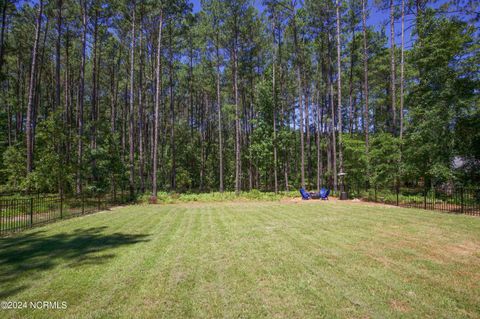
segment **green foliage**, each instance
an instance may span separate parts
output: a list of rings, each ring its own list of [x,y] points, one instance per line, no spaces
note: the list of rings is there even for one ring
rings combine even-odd
[[[459,118],[455,126],[455,142],[458,155],[462,165],[456,169],[456,173],[459,180],[464,181],[469,184],[476,185],[480,184],[480,107],[476,110],[466,114]]]
[[[371,140],[371,146],[369,154],[370,163],[371,183],[377,186],[384,186],[388,187],[394,185],[400,173],[400,140],[388,133],[381,133],[374,136]]]
[[[351,137],[345,134],[343,137],[344,165],[344,167],[346,174],[346,182],[351,185],[364,185],[368,180],[368,161],[366,153],[364,141],[355,137]]]
[[[256,164],[261,176],[268,178],[272,176],[267,176],[273,169],[273,149],[274,145],[273,134],[273,106],[272,85],[270,81],[264,80],[257,85],[257,104],[259,112],[262,115],[251,121],[254,127],[251,137],[251,141],[248,152],[247,158],[251,159]]]
[[[26,176],[25,172],[26,162],[25,155],[25,150],[19,147],[15,146],[9,146],[3,154],[3,164],[4,168],[2,172],[2,176],[6,181],[6,191],[12,190],[14,191],[22,188]]]
[[[193,183],[190,175],[188,171],[182,167],[181,167],[177,169],[176,179],[177,187],[178,191],[185,191],[192,187],[192,183]]]
[[[472,74],[463,72],[460,59],[468,53],[473,43],[473,30],[465,23],[458,20],[444,17],[437,18],[431,10],[421,17],[423,22],[417,25],[417,33],[422,37],[415,43],[410,62],[418,69],[417,80],[407,101],[410,106],[408,131],[405,151],[407,173],[413,176],[423,177],[427,181],[434,183],[448,180],[452,178],[451,166],[455,151],[455,137],[453,128],[457,120],[458,115],[471,108],[474,97],[475,82]]]
[[[242,200],[274,201],[289,198],[298,198],[299,194],[298,191],[284,192],[277,194],[270,192],[262,192],[257,190],[253,190],[248,192],[243,192],[238,196],[233,192],[227,192],[219,193],[221,192],[199,193],[177,193],[159,192],[157,195],[157,202],[167,204],[186,202],[220,202]],[[141,202],[148,203],[150,196],[145,195],[141,198]]]
[[[45,192],[54,192],[61,184],[65,184],[65,178],[71,176],[65,169],[65,165],[64,152],[61,151],[62,144],[67,140],[61,125],[59,125],[59,117],[54,113],[51,117],[39,124],[36,136],[37,150],[35,154],[35,170],[27,176],[27,189]]]
[[[362,5],[359,1],[340,2],[341,66],[336,63],[336,2],[307,0],[296,4],[286,0],[265,0],[261,10],[250,1],[202,0],[197,12],[188,0],[146,1],[99,0],[82,2],[86,6],[87,54],[82,56],[82,9],[79,2],[45,1],[37,57],[38,67],[33,89],[32,117],[33,139],[33,172],[26,174],[26,112],[38,1],[7,1],[0,73],[0,151],[0,190],[23,190],[72,193],[81,188],[89,193],[102,194],[128,188],[130,169],[130,132],[133,137],[133,186],[138,191],[142,177],[147,193],[151,188],[153,165],[153,136],[157,57],[160,63],[159,125],[157,186],[164,191],[188,192],[218,190],[220,182],[219,158],[222,153],[224,189],[233,190],[236,170],[236,98],[240,128],[241,187],[272,191],[276,166],[279,189],[300,186],[301,156],[303,152],[308,188],[316,184],[317,164],[316,150],[320,148],[323,170],[321,179],[333,183],[333,164],[342,150],[347,182],[352,189],[365,184],[390,187],[398,178],[405,183],[427,184],[462,182],[473,185],[480,182],[480,119],[479,114],[480,48],[476,22],[465,11],[476,12],[472,1],[468,1],[468,10],[448,0],[439,10],[424,2],[405,32],[413,27],[414,35],[405,47],[403,140],[399,141],[400,79],[397,71],[396,108],[392,106],[391,51],[399,72],[401,50],[399,43],[391,50],[386,28],[367,24],[364,34],[362,26]],[[343,122],[343,142],[333,155],[332,130],[338,134],[340,116]],[[300,111],[310,126],[303,132],[311,137],[300,150]],[[337,69],[341,74],[343,96],[339,111],[336,91]],[[365,75],[368,79],[369,114],[365,114]],[[370,146],[365,145],[365,115],[369,119]],[[143,168],[140,163],[140,123],[142,123]],[[160,12],[163,12],[162,39],[158,44]],[[80,133],[79,101],[83,102],[82,129]],[[60,75],[57,79],[57,43],[59,47]],[[445,14],[443,10],[452,6],[461,12]],[[83,97],[79,89],[81,77],[85,82]],[[362,50],[365,36],[369,56]],[[272,162],[275,145],[277,150],[277,163]],[[133,94],[130,80],[131,66],[133,70]],[[364,61],[368,62],[368,73],[364,74]],[[373,4],[367,1],[366,16]],[[320,124],[320,140],[316,142]],[[156,56],[159,43],[162,51]],[[129,111],[133,100],[133,115]],[[171,184],[175,176],[176,188]]]

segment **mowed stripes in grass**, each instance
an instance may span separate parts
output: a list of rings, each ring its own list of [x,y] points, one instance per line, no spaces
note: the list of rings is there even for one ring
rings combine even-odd
[[[182,318],[187,317],[210,318],[345,318],[428,317],[473,318],[480,317],[480,218],[360,203],[311,201],[298,203],[286,202],[243,202],[130,206],[53,224],[0,240],[0,300],[16,302],[33,301],[67,302],[67,309],[34,310],[27,303],[27,310],[0,309],[0,317],[77,318]]]

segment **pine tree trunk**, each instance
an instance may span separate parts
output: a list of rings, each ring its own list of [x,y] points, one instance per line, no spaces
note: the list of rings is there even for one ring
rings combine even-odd
[[[243,97],[242,101],[244,101],[243,106],[244,104],[243,112],[244,114],[243,119],[244,137],[246,141],[247,148],[249,152],[248,166],[249,186],[250,192],[254,187],[254,167],[252,158],[251,137],[251,132],[253,131],[253,127],[251,119],[253,119],[254,113],[253,109],[254,103],[254,80],[252,75],[253,73],[253,66],[250,72],[249,80],[250,84],[250,103],[248,103],[248,110],[247,108],[246,97],[246,93],[243,89]],[[266,181],[265,187],[268,187],[268,182]],[[255,180],[256,182],[259,180]]]
[[[305,189],[305,167],[304,144],[304,118],[303,95],[304,90],[302,86],[301,73],[302,73],[301,66],[301,60],[300,53],[298,45],[297,31],[296,24],[296,13],[294,13],[293,20],[294,45],[295,50],[296,64],[297,64],[296,69],[297,84],[298,96],[299,107],[300,121],[300,151],[301,161],[300,165],[301,173],[301,187]]]
[[[19,105],[22,98],[21,96],[22,88],[21,90],[22,84],[22,69],[20,61],[20,59],[17,55],[16,64],[16,82],[15,89],[16,87],[15,96],[15,102]],[[15,124],[15,128],[13,132],[14,136],[14,140],[16,144],[18,141],[19,130],[18,129],[19,124],[18,121],[18,111],[16,112],[14,111],[12,115],[14,118]]]
[[[27,87],[27,78],[25,75],[25,66],[21,63],[19,58],[18,62],[20,66],[19,67],[21,68],[20,75],[20,83],[21,89],[20,87],[19,91],[20,98],[19,96],[20,105],[25,105],[25,99]],[[22,110],[18,110],[17,113],[17,117],[16,121],[17,127],[17,137],[25,131],[24,126],[24,114]]]
[[[140,60],[139,81],[138,96],[138,137],[139,159],[139,166],[140,186],[140,190],[142,194],[145,192],[145,183],[144,168],[145,164],[144,157],[144,131],[144,117],[143,84],[144,62],[143,39],[143,6],[141,12],[139,32],[140,32],[139,38]]]
[[[61,81],[60,77],[61,69],[61,48],[62,26],[62,10],[63,0],[57,0],[57,34],[55,64],[55,80],[56,84],[55,99],[55,109],[60,107],[61,99]]]
[[[38,10],[36,21],[36,27],[34,45],[33,44],[32,55],[29,87],[27,108],[26,131],[27,159],[27,173],[30,173],[33,169],[33,117],[35,112],[33,102],[34,93],[36,89],[35,85],[36,81],[37,58],[38,50],[38,45],[40,36],[40,32],[42,20],[43,8],[43,0],[40,0]]]
[[[35,81],[36,81],[34,95],[34,100],[33,104],[36,105],[32,119],[32,124],[33,136],[35,136],[36,132],[37,121],[40,109],[44,112],[41,114],[44,118],[48,118],[48,105],[42,108],[42,84],[48,88],[45,91],[46,98],[44,99],[47,101],[53,100],[49,98],[49,93],[55,91],[51,86],[52,82],[43,83],[41,80],[42,78],[42,74],[45,69],[44,64],[46,48],[47,38],[48,33],[49,35],[49,26],[50,20],[48,19],[48,15],[46,15],[46,19],[45,26],[43,34],[42,47],[41,54],[39,54],[38,66],[38,70]],[[35,137],[32,141],[32,149],[35,149]]]
[[[71,107],[72,106],[71,99],[71,94],[70,89],[71,91],[70,80],[70,57],[69,53],[70,41],[70,37],[69,33],[68,26],[66,31],[65,56],[65,62],[64,85],[64,105],[65,118],[67,129],[66,154],[66,165],[69,166],[70,164],[71,143],[71,139],[72,117],[73,119]]]
[[[176,191],[176,156],[175,133],[175,118],[174,97],[173,68],[174,64],[173,49],[173,28],[170,24],[169,31],[169,77],[170,113],[170,121],[171,119],[170,128],[170,137],[171,159],[172,163],[171,170],[171,189]]]
[[[127,135],[128,113],[129,108],[128,103],[129,103],[128,94],[128,82],[125,82],[125,84],[123,96],[123,104],[122,104],[120,121],[121,127],[121,160],[123,165],[125,165],[126,149],[127,140],[126,133]],[[127,68],[126,73],[127,75],[129,71]],[[123,190],[123,185],[122,188]]]
[[[278,71],[280,75],[280,92],[282,92],[282,96],[284,96],[285,78],[284,73],[282,69],[282,48],[281,33],[281,29],[279,29],[277,42],[278,44],[277,49],[278,47],[278,64],[279,68]],[[288,160],[289,162],[288,154],[288,150],[286,145],[284,145],[282,158],[283,164],[283,171],[285,187],[285,191],[289,192],[289,187],[288,183],[289,177],[289,171]],[[286,118],[288,122],[289,117],[285,115],[285,111],[283,99],[279,102],[281,104],[279,129],[281,130],[284,125],[289,126],[288,123],[285,123],[284,123]]]
[[[343,131],[342,122],[342,101],[341,78],[341,51],[340,28],[341,23],[340,18],[340,14],[339,10],[340,8],[340,4],[339,0],[336,0],[336,19],[337,47],[337,85],[338,119],[338,156],[340,173],[343,173],[343,150],[342,135]]]
[[[116,144],[115,135],[116,127],[117,105],[117,101],[118,87],[119,83],[115,75],[116,66],[114,61],[115,57],[114,55],[111,61],[112,65],[110,67],[110,129],[112,141],[111,139],[112,146],[116,149]],[[114,169],[111,172],[111,190],[113,194],[113,200],[116,201],[117,188],[117,184],[116,175]]]
[[[218,119],[218,127],[219,149],[219,190],[222,194],[224,190],[223,171],[223,151],[222,128],[222,107],[221,103],[220,80],[220,62],[219,45],[218,32],[217,30],[216,39],[216,80],[216,93],[217,97]]]
[[[204,95],[204,102],[201,106],[202,108],[200,112],[201,116],[200,123],[200,146],[201,150],[200,159],[201,159],[200,166],[200,183],[199,187],[200,191],[203,191],[204,187],[205,171],[205,151],[206,129],[206,125],[205,120],[206,114],[205,110],[207,109],[209,104],[208,96],[205,92]]]
[[[233,47],[233,57],[234,69],[233,80],[234,90],[235,112],[235,192],[237,196],[240,194],[241,188],[241,178],[240,174],[241,168],[241,163],[240,126],[239,102],[238,95],[238,63],[237,50],[238,32],[236,22],[235,25],[235,37]]]
[[[161,43],[162,39],[163,19],[163,9],[161,9],[159,19],[158,34],[157,53],[157,57],[155,75],[156,77],[155,94],[154,126],[153,152],[152,187],[152,202],[156,202],[157,196],[157,181],[158,159],[158,141],[159,121],[159,117],[161,85]]]
[[[349,132],[351,136],[353,133],[354,111],[353,92],[353,72],[354,62],[355,42],[355,26],[353,21],[352,24],[352,41],[350,55],[350,62],[349,89]]]
[[[92,71],[92,80],[91,103],[91,111],[90,118],[91,122],[90,135],[90,145],[92,150],[95,151],[97,147],[97,127],[98,123],[97,112],[97,85],[98,79],[97,74],[98,70],[97,63],[98,31],[98,9],[95,7],[94,16],[93,41]],[[93,169],[93,180],[97,181],[98,179],[96,167],[96,159],[94,156],[92,163]]]
[[[305,79],[304,87],[305,89],[305,102],[304,106],[305,116],[304,114],[305,122],[306,139],[307,149],[307,183],[308,187],[310,187],[312,175],[312,171],[311,150],[311,140],[310,125],[309,116],[310,112],[309,110],[310,100],[309,87],[306,77]]]
[[[299,106],[300,121],[299,125],[300,135],[300,163],[301,183],[301,187],[305,189],[305,167],[304,144],[304,123],[303,100],[303,92],[302,88],[300,72],[300,68],[298,66],[297,69],[297,79]]]
[[[320,104],[320,89],[317,89],[316,113],[316,130],[317,136],[316,140],[317,156],[317,190],[319,193],[323,182],[322,180],[323,172],[323,163],[321,145],[321,128],[322,118],[321,120],[322,114]]]
[[[117,63],[112,65],[110,77],[110,86],[111,104],[110,123],[111,133],[115,133],[116,132],[117,110],[118,94],[119,88],[119,80],[116,75],[116,71],[120,64],[121,56],[119,53]]]
[[[135,0],[133,2],[132,22],[131,37],[130,60],[130,96],[129,123],[129,165],[130,171],[129,184],[130,198],[133,198],[135,194],[135,178],[134,174],[135,172],[134,168],[135,168],[134,158],[135,154],[134,139],[134,98],[135,94],[134,85],[134,79],[135,47],[136,43],[135,22],[136,5]]]
[[[2,9],[2,26],[0,32],[0,75],[2,74],[4,59],[4,49],[5,51],[4,44],[4,36],[6,28],[6,16],[7,6],[9,2],[8,0],[4,0],[3,6]]]
[[[7,112],[7,130],[8,146],[11,146],[12,144],[12,116],[11,103],[5,101],[4,103],[6,104]],[[9,87],[9,81],[7,78],[6,83],[6,87],[5,89],[8,93]]]
[[[189,98],[188,119],[188,123],[190,127],[190,135],[192,139],[193,137],[194,119],[194,94],[193,83],[194,79],[193,66],[193,48],[194,44],[190,31],[189,33],[189,43],[190,41],[189,48],[189,75],[188,79],[189,85],[189,90],[188,94]]]
[[[404,27],[405,5],[405,0],[402,0],[401,9],[401,53],[400,76],[400,131],[399,136],[400,134],[400,139],[403,139],[403,124],[404,116],[403,118],[404,98]]]
[[[336,159],[337,155],[336,146],[335,120],[335,111],[333,97],[333,84],[331,80],[329,84],[330,96],[331,120],[331,136],[332,144],[331,142],[332,154],[332,162],[331,160],[334,188],[334,190],[337,191],[337,185],[338,187],[337,179],[338,175],[337,174],[337,166]]]
[[[390,38],[391,46],[390,50],[391,56],[391,82],[390,86],[391,96],[391,100],[392,122],[392,133],[395,134],[396,130],[396,82],[395,59],[395,34],[394,19],[395,21],[394,12],[394,1],[390,0],[390,27],[391,35],[390,33],[391,40]]]
[[[82,35],[82,41],[81,39],[82,47],[81,52],[82,52],[80,68],[80,82],[78,91],[77,122],[78,129],[77,134],[78,143],[77,166],[76,187],[76,191],[79,195],[82,191],[82,187],[83,145],[83,122],[84,100],[85,73],[86,57],[86,49],[87,27],[87,11],[86,0],[81,1],[82,13],[82,24],[83,28]]]
[[[275,52],[274,53],[272,68],[272,82],[273,108],[273,158],[274,180],[274,189],[275,193],[278,193],[278,187],[277,164],[277,138],[276,134],[277,108],[277,103],[276,80],[276,59],[277,51],[275,41],[275,18],[274,16],[273,29],[273,43]]]
[[[368,74],[368,54],[367,37],[366,14],[367,16],[366,9],[366,0],[362,0],[362,16],[363,38],[363,53],[364,75],[364,82],[363,80],[364,88],[364,119],[365,143],[365,149],[367,156],[369,152],[369,126],[370,128],[369,119],[369,97]]]

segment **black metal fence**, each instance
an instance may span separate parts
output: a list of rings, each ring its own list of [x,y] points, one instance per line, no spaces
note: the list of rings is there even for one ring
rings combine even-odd
[[[446,187],[434,187],[430,188],[416,187],[396,187],[388,189],[375,189],[375,188],[364,190],[352,188],[349,189],[349,194],[351,198],[357,197],[367,201],[377,202],[404,207],[408,207],[471,215],[480,216],[480,187],[459,187],[450,186]]]
[[[45,195],[23,196],[19,197],[13,196],[5,196],[0,199],[0,235],[16,232],[55,221],[61,219],[74,217],[92,213],[106,209],[112,206],[128,203],[132,200],[128,193],[123,192],[121,193],[104,195],[100,196],[90,196],[84,195],[69,197],[65,197],[57,195]]]

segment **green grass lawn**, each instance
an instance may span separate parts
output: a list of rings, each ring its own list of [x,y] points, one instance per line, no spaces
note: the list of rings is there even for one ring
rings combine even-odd
[[[480,218],[360,203],[326,202],[317,201],[294,203],[245,201],[224,203],[184,203],[167,205],[131,206],[55,223],[7,238],[0,238],[0,301],[66,301],[67,310],[0,310],[0,317],[83,318],[181,318],[188,317],[211,318],[383,318],[387,317],[480,318]]]

